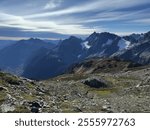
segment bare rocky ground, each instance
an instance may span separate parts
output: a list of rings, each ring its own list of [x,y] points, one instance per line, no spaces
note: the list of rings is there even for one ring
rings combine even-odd
[[[141,67],[133,68],[128,70],[124,70],[117,72],[108,72],[86,73],[82,73],[66,74],[47,80],[38,82],[23,78],[0,72],[0,112],[18,112],[16,113],[25,112],[44,112],[48,113],[57,112],[102,112],[112,113],[117,112],[125,112],[129,113],[133,112],[142,113],[150,112],[150,66]],[[85,84],[85,81],[90,81],[95,78],[98,82],[94,82],[95,87]],[[103,83],[105,84],[102,88],[101,85]]]

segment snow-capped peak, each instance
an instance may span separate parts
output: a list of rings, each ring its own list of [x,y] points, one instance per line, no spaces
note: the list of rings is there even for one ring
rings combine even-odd
[[[120,50],[126,49],[129,48],[130,44],[130,42],[125,40],[126,39],[121,38],[118,43],[119,49]]]

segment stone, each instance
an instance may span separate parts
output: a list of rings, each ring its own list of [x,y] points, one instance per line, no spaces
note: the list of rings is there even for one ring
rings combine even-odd
[[[0,87],[0,91],[3,91],[4,89],[1,85]]]
[[[0,106],[2,111],[2,112],[6,113],[7,112],[11,112],[15,110],[15,107],[13,105],[9,104],[3,104]]]
[[[94,88],[107,88],[110,86],[106,83],[107,82],[101,79],[93,78],[92,79],[88,79],[82,82],[84,84]]]
[[[28,103],[32,105],[30,105],[31,109],[31,112],[36,113],[38,113],[40,108],[41,108],[41,105],[37,102],[33,101],[35,102],[32,102]]]
[[[101,110],[108,113],[112,113],[114,111],[111,110],[111,106],[107,105],[103,105]]]
[[[38,113],[39,112],[39,108],[35,107],[32,107],[31,110],[32,113]]]

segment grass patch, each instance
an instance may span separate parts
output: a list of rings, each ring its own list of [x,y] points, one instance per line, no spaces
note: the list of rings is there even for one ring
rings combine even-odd
[[[113,93],[115,93],[119,90],[118,89],[113,87],[113,88],[99,89],[95,89],[90,92],[94,92],[92,93],[96,94],[100,96],[107,96]]]
[[[13,76],[9,74],[0,73],[0,84],[6,85],[4,84],[8,83],[14,85],[20,85],[20,83],[17,77]]]
[[[83,79],[85,79],[89,77],[88,75],[84,75],[76,74],[77,75],[69,74],[71,75],[67,75],[59,76],[53,79],[54,80],[68,81],[72,80],[77,81]]]
[[[63,109],[67,109],[71,107],[71,106],[70,102],[66,101],[67,102],[63,102],[60,107]]]
[[[7,94],[3,91],[0,91],[0,105],[5,101],[6,97]]]
[[[69,101],[65,101],[67,102],[63,102],[60,107],[63,113],[74,113],[79,112],[76,107],[75,109],[73,106],[73,102]]]
[[[20,85],[20,84],[19,80],[15,77],[11,76],[6,76],[4,80],[8,83],[14,85]]]
[[[27,94],[22,94],[22,96],[25,100],[32,101],[36,100],[37,98],[35,96]]]
[[[123,80],[140,80],[136,77],[128,76],[121,76],[116,79],[120,80],[118,79]]]
[[[0,79],[0,85],[1,85],[5,84],[2,82],[4,81]]]
[[[118,77],[114,77],[108,76],[110,77],[106,77],[107,80],[113,84],[113,86],[119,89],[119,88],[123,88],[130,87],[136,84],[138,84],[136,83],[140,80],[134,77],[128,77],[122,76]]]
[[[29,111],[25,106],[17,106],[13,112],[14,113],[30,113],[30,109]]]
[[[111,90],[98,90],[100,91],[95,91],[96,94],[104,96],[110,95],[112,93]]]
[[[26,86],[31,89],[32,89],[36,86],[30,83],[26,83]]]

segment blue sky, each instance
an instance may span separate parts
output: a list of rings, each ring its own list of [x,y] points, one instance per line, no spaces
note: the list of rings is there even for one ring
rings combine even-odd
[[[70,35],[78,35],[76,36],[89,35],[94,31],[99,32],[109,31],[121,35],[126,35],[132,33],[139,33],[146,32],[150,30],[150,0],[0,0],[0,39],[19,39],[33,37],[45,38],[54,39],[64,38]]]

